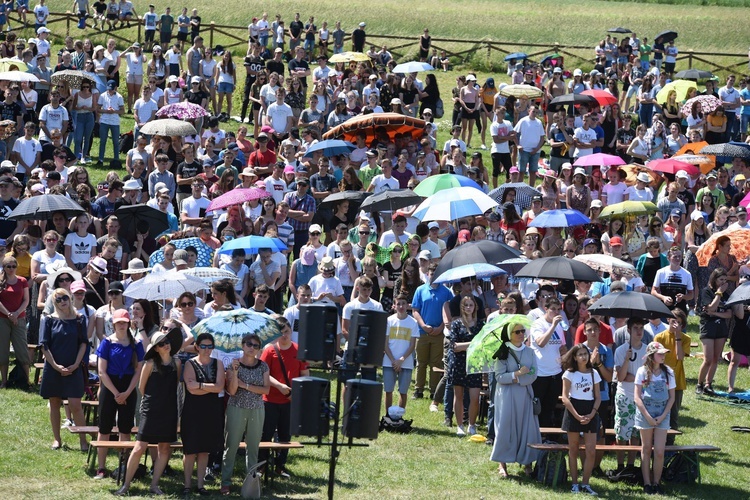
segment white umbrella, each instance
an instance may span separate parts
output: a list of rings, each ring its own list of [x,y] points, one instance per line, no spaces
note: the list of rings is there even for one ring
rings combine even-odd
[[[504,270],[494,265],[485,263],[476,263],[455,267],[441,274],[438,278],[434,279],[433,283],[454,283],[459,282],[465,278],[474,278],[484,280],[502,274],[508,274]]]
[[[612,273],[613,271],[623,276],[632,277],[638,276],[638,273],[633,265],[619,259],[610,255],[598,254],[583,254],[575,257],[574,259],[587,265],[597,271]]]
[[[211,267],[196,267],[178,271],[183,274],[201,279],[204,283],[209,284],[223,279],[227,279],[234,283],[238,282],[238,277],[233,273],[229,271]]]
[[[208,288],[202,279],[193,276],[189,276],[175,270],[153,273],[151,273],[146,277],[131,284],[124,293],[125,296],[135,299],[145,299],[150,301],[167,300],[175,299],[183,293],[188,292],[195,293]]]
[[[0,73],[0,81],[27,82],[39,82],[39,79],[33,74],[21,71],[5,71]]]
[[[170,118],[164,118],[150,121],[140,128],[140,132],[147,135],[178,136],[184,136],[197,134],[195,127],[191,124],[187,122]]]
[[[497,202],[484,193],[475,188],[462,186],[443,190],[428,198],[418,206],[413,216],[421,221],[456,220],[467,216],[480,215],[498,206]]]
[[[402,63],[395,66],[392,71],[394,73],[399,73],[403,74],[414,73],[422,71],[430,71],[434,69],[430,64],[423,62],[413,61],[409,61],[411,62]]]

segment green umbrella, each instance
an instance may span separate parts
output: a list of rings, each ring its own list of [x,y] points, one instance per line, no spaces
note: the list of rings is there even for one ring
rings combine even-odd
[[[630,200],[606,206],[600,213],[600,218],[603,218],[645,215],[655,213],[657,210],[657,206],[650,202]]]
[[[420,183],[413,191],[418,195],[426,198],[435,194],[440,191],[456,187],[469,186],[477,189],[481,189],[477,183],[467,177],[455,174],[440,174],[429,177]]]
[[[493,357],[500,347],[502,343],[501,336],[502,329],[507,325],[512,324],[521,324],[528,330],[531,326],[532,321],[524,315],[513,314],[515,315],[501,315],[486,324],[482,329],[474,338],[467,349],[466,365],[466,373],[469,374],[493,372],[496,360]]]
[[[220,359],[226,364],[226,358],[238,358],[242,353],[242,338],[248,334],[257,334],[260,338],[263,347],[280,336],[280,328],[278,323],[268,315],[242,308],[234,310],[218,312],[198,323],[192,330],[196,338],[202,333],[210,333],[214,338],[215,349],[213,357]]]

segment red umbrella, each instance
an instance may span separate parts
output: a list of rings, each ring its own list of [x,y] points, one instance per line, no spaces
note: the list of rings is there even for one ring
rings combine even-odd
[[[685,171],[692,176],[698,175],[700,172],[699,168],[688,163],[668,158],[670,159],[662,159],[649,161],[646,166],[653,171],[668,173],[673,175],[680,171]]]
[[[625,165],[626,163],[621,157],[602,153],[595,153],[593,154],[580,157],[574,162],[573,166],[616,166]]]
[[[617,96],[616,97],[606,90],[593,89],[591,90],[586,90],[580,93],[594,97],[600,106],[609,106],[614,104],[618,102]]]
[[[209,212],[235,205],[241,204],[248,201],[269,197],[270,195],[265,189],[251,188],[236,188],[223,194],[211,201],[206,211]]]

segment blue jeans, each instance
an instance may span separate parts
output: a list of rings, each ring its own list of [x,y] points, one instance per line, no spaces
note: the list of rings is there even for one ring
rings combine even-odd
[[[652,123],[653,109],[653,104],[650,103],[646,104],[641,104],[638,111],[639,119],[640,123],[647,127],[651,127]]]
[[[119,145],[120,125],[108,125],[100,122],[100,134],[99,161],[103,163],[107,137],[111,132],[113,145],[113,160],[119,160]]]
[[[77,113],[74,130],[74,153],[77,155],[83,155],[87,148],[83,146],[84,142],[88,146],[94,126],[95,121],[94,118],[94,113],[90,112],[86,113]]]
[[[747,134],[748,126],[750,123],[750,115],[746,115],[742,114],[744,115],[740,115],[740,133],[743,134]]]
[[[519,168],[521,173],[525,175],[527,171],[527,164],[528,166],[528,171],[534,173],[538,171],[538,164],[540,157],[540,153],[532,154],[526,151],[519,151]]]
[[[737,114],[732,112],[728,112],[724,114],[727,118],[727,121],[725,135],[725,141],[727,142],[737,140],[738,131],[740,124],[737,118]]]

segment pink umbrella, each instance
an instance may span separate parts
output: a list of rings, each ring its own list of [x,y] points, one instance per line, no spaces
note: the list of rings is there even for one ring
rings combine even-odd
[[[247,201],[262,199],[270,196],[268,192],[263,189],[253,188],[237,188],[223,194],[211,201],[206,211],[209,212],[235,205],[240,205]]]
[[[651,160],[645,166],[653,171],[668,173],[674,175],[679,171],[684,170],[691,176],[699,175],[700,171],[699,168],[691,164],[669,158],[667,159]]]
[[[685,117],[691,114],[692,107],[695,102],[699,103],[700,111],[705,114],[711,113],[713,111],[721,105],[721,100],[712,95],[700,95],[686,101],[681,108],[681,112]]]
[[[750,203],[750,193],[748,193],[740,202],[739,204],[744,207],[747,208]]]
[[[587,155],[579,158],[574,162],[573,166],[616,166],[625,165],[626,163],[623,159],[618,156],[601,153],[594,153],[596,154]]]
[[[157,112],[156,116],[160,118],[166,117],[181,120],[189,120],[209,116],[209,112],[205,109],[198,105],[184,101],[182,102],[168,105],[163,107]]]

